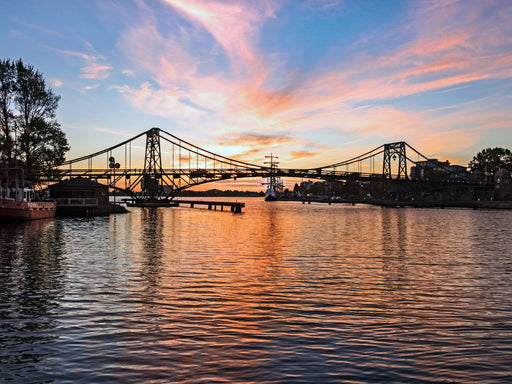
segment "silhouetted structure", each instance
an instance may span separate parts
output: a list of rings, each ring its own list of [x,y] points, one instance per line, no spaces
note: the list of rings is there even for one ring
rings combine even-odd
[[[64,180],[49,187],[50,191],[50,197],[57,202],[57,216],[88,216],[107,215],[111,213],[125,211],[123,208],[109,203],[109,195],[108,186],[93,181],[82,177],[78,177],[72,179]]]

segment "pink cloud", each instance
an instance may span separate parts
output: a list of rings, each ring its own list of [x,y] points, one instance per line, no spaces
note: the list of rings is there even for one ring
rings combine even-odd
[[[450,27],[443,27],[437,34],[429,30],[428,35],[422,36],[424,30],[423,25],[431,22],[432,17],[437,25],[455,12],[451,8],[448,13],[444,6],[462,6],[453,2],[439,3],[428,11],[430,18],[426,20],[415,19],[412,25],[417,25],[418,37],[411,42],[392,50],[389,54],[378,57],[359,56],[349,69],[335,71],[308,79],[302,87],[287,95],[286,103],[274,104],[275,108],[262,108],[267,102],[261,102],[251,110],[271,115],[280,115],[286,124],[310,124],[315,120],[328,125],[330,121],[342,128],[346,121],[337,123],[336,119],[343,116],[336,112],[346,108],[350,109],[351,104],[375,100],[392,99],[430,91],[455,87],[487,79],[503,79],[512,77],[512,54],[507,48],[512,40],[504,35],[502,42],[480,31],[494,29],[499,36],[498,30],[510,30],[505,14],[512,18],[512,8],[502,9],[498,22],[504,29],[494,25],[494,18],[488,19],[478,16],[478,12],[471,12],[471,16],[459,23],[457,17],[450,21]],[[417,17],[424,14],[427,10],[422,10],[417,13]]]
[[[190,78],[195,76],[198,60],[188,53],[184,47],[175,36],[164,36],[160,34],[156,27],[156,23],[150,14],[141,25],[133,26],[122,33],[117,43],[118,48],[122,51],[138,70],[146,72],[150,74],[153,80],[162,86],[173,87],[176,83]]]
[[[85,90],[90,90],[95,89],[99,87],[99,84],[95,84],[93,85],[84,87]]]
[[[470,108],[455,105],[452,112],[441,114],[436,111],[407,111],[381,104],[385,101],[422,93],[458,88],[486,79],[504,79],[512,77],[512,54],[509,47],[512,40],[512,5],[495,8],[484,2],[437,1],[414,4],[407,25],[399,26],[412,37],[408,42],[390,47],[382,54],[373,56],[364,51],[364,45],[350,58],[335,65],[321,61],[317,70],[305,75],[299,84],[293,84],[285,91],[269,82],[270,77],[278,77],[264,55],[258,49],[258,35],[263,23],[276,17],[276,3],[261,2],[185,0],[164,0],[197,28],[208,31],[229,58],[234,74],[228,70],[205,74],[199,70],[205,59],[195,52],[182,35],[163,36],[150,18],[138,26],[133,26],[121,36],[118,45],[138,70],[146,71],[151,74],[153,83],[145,83],[138,87],[117,87],[136,107],[157,115],[177,118],[196,129],[215,131],[217,137],[235,132],[314,132],[329,128],[353,139],[355,151],[358,141],[371,140],[424,142],[426,153],[462,151],[471,146],[484,132],[506,124],[508,120],[490,109],[477,114]],[[324,158],[336,162],[345,158],[335,149],[337,142],[324,150]],[[300,153],[309,151],[296,142],[292,143],[274,143],[277,147]],[[241,143],[250,155],[256,153],[249,143]],[[455,135],[465,136],[453,144],[449,139]],[[204,116],[215,117],[200,125]],[[357,109],[353,106],[361,104],[369,107]],[[459,126],[467,123],[465,130]]]
[[[189,121],[204,113],[197,109],[183,103],[179,100],[184,94],[178,90],[173,91],[164,89],[157,90],[153,88],[148,81],[140,86],[140,88],[135,88],[127,86],[117,87],[119,86],[111,87],[111,89],[115,89],[126,96],[131,103],[137,108],[152,114],[167,117],[171,116],[180,118],[184,121]]]
[[[81,77],[89,79],[104,79],[110,76],[110,70],[114,69],[113,68],[113,67],[105,65],[93,64],[89,65],[89,66],[82,68],[82,75]]]
[[[225,50],[237,72],[263,80],[261,72],[265,72],[265,66],[260,56],[254,47],[254,41],[258,34],[259,28],[265,19],[273,18],[278,7],[276,2],[261,0],[257,2],[223,1],[185,0],[166,0],[166,2],[183,12],[193,21],[208,31],[219,43]]]
[[[112,66],[104,64],[100,64],[100,62],[105,60],[105,57],[101,55],[93,55],[75,51],[67,50],[57,50],[61,53],[67,56],[79,58],[86,63],[86,66],[81,69],[82,74],[81,78],[101,80],[110,77],[110,72],[113,68]],[[86,44],[89,49],[93,49],[91,44],[86,42]]]

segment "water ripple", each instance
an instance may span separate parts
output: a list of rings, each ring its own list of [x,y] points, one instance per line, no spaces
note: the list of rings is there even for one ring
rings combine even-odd
[[[243,215],[197,209],[133,209],[131,213],[108,218],[51,220],[0,226],[0,375],[6,382],[239,383],[385,383],[507,383],[512,381],[512,262],[509,253],[512,243],[509,233],[511,212],[392,209],[336,205],[305,205],[289,202],[266,203],[250,198]]]

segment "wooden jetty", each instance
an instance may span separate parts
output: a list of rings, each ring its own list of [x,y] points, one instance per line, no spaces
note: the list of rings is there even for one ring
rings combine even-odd
[[[241,202],[210,201],[198,200],[167,200],[145,201],[134,201],[130,199],[123,199],[127,206],[132,207],[177,207],[181,205],[189,205],[191,209],[197,206],[207,206],[208,210],[217,210],[217,207],[219,207],[221,211],[224,211],[224,207],[229,207],[231,212],[237,213],[241,213],[243,208],[245,207],[245,203]]]
[[[241,213],[243,208],[245,207],[245,203],[241,202],[234,202],[214,201],[192,200],[173,200],[179,205],[189,205],[192,209],[197,205],[207,206],[209,210],[217,210],[217,207],[220,207],[220,210],[223,211],[225,207],[229,207],[232,212],[237,213]]]
[[[145,207],[149,208],[164,207],[174,207],[178,206],[177,202],[176,201],[168,200],[164,200],[142,201],[134,201],[130,199],[123,199],[123,200],[129,208],[130,207]]]

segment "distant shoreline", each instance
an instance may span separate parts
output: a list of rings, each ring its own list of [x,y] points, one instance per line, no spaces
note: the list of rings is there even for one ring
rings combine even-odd
[[[350,204],[363,204],[387,207],[435,208],[457,208],[480,209],[512,210],[512,201],[508,200],[499,201],[493,200],[462,200],[426,201],[404,200],[368,199],[324,199],[312,198],[284,197],[278,197],[277,201],[293,201],[305,203]],[[176,197],[180,198],[201,197],[205,198],[226,197],[259,197],[264,198],[264,192],[238,191],[229,190],[225,191],[215,190],[209,190],[207,191],[185,191]],[[115,196],[125,196],[119,194]]]
[[[478,201],[474,200],[466,201],[414,201],[406,200],[408,201],[394,200],[346,200],[342,199],[336,200],[325,200],[306,199],[302,202],[311,202],[337,204],[341,203],[350,204],[365,204],[386,207],[399,207],[422,208],[458,208],[481,209],[489,209],[512,210],[512,201]]]

